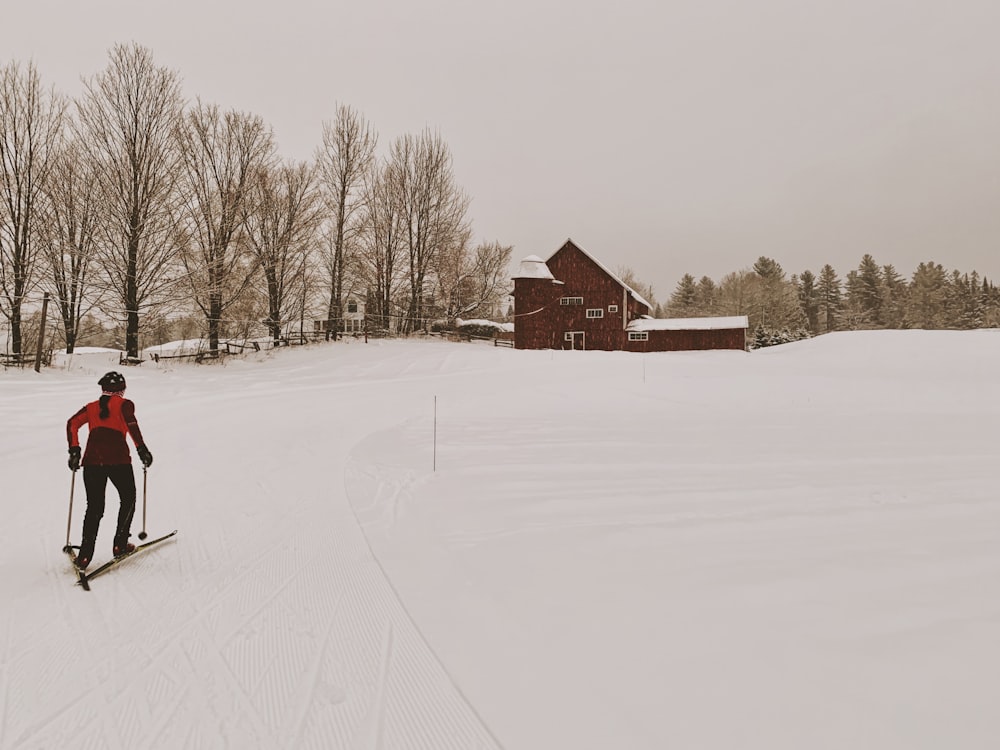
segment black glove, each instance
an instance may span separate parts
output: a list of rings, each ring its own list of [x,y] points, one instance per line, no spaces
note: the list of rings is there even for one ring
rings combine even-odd
[[[153,462],[153,456],[145,445],[141,445],[136,448],[140,459],[144,467],[149,467]]]
[[[80,468],[81,458],[81,448],[78,446],[69,447],[69,456],[68,465],[70,470],[74,472]]]

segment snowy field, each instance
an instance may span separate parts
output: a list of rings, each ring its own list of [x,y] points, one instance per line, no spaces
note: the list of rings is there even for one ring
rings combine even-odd
[[[846,332],[755,352],[672,353],[533,352],[437,341],[343,342],[207,365],[148,362],[124,372],[155,462],[147,474],[150,536],[178,528],[177,539],[134,557],[81,591],[63,554],[70,487],[64,430],[66,418],[99,393],[96,378],[117,366],[117,354],[88,351],[60,370],[0,372],[0,572],[0,748],[101,748],[595,749],[842,750],[995,749],[1000,741],[1000,468],[1000,331],[950,332]],[[112,491],[94,564],[109,557],[117,501]],[[78,544],[85,500],[77,481],[72,534]]]

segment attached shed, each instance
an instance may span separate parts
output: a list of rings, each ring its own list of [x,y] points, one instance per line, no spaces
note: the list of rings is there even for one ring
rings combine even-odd
[[[631,321],[626,328],[627,338],[625,350],[640,352],[727,349],[746,350],[747,316],[655,319],[647,316]]]

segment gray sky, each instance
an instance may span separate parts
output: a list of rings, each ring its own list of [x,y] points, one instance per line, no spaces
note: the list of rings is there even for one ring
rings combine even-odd
[[[431,0],[242,0],[173,0],[167,4],[125,0],[31,0],[4,9],[0,40],[2,60],[34,61],[46,82],[73,96],[81,92],[80,78],[102,71],[114,43],[135,41],[152,49],[156,63],[180,72],[187,96],[258,114],[274,127],[283,156],[309,159],[338,101],[359,109],[379,132],[383,150],[398,135],[434,128],[451,147],[458,180],[473,198],[471,213],[477,239],[513,244],[515,260],[532,253],[547,257],[569,236],[612,268],[628,266],[665,301],[682,273],[719,278],[768,254],[792,274],[831,263],[843,278],[866,252],[908,276],[922,259],[1000,279],[1000,4],[994,0],[681,0],[677,1]]]

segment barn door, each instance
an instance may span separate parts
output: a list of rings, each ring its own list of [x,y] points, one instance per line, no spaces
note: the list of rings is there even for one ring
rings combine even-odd
[[[585,332],[581,331],[569,331],[571,332],[566,332],[564,338],[571,345],[567,348],[574,350],[585,350]]]

